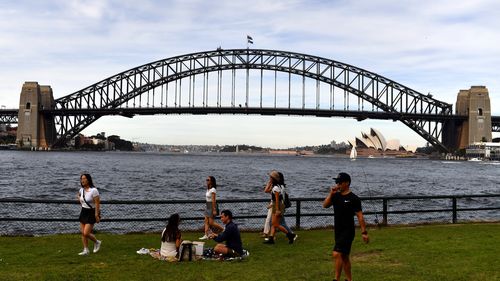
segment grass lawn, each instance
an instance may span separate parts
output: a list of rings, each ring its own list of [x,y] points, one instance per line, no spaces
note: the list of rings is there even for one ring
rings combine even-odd
[[[135,252],[141,248],[158,248],[160,244],[160,234],[133,234],[121,235],[98,233],[97,237],[103,241],[100,253],[82,257],[76,254],[81,251],[80,235],[58,235],[39,237],[0,237],[0,280],[316,280],[333,280],[331,252],[333,244],[333,230],[310,230],[296,232],[300,235],[295,244],[289,246],[283,234],[279,234],[276,245],[264,245],[258,233],[242,233],[245,248],[249,250],[250,256],[247,260],[226,262],[214,261],[206,261],[171,263],[155,260],[148,255],[140,255]],[[434,281],[457,280],[500,280],[500,223],[489,224],[431,225],[411,227],[388,227],[379,229],[369,228],[370,244],[363,244],[358,233],[351,254],[354,280],[430,280]],[[183,239],[196,240],[202,233],[183,233]],[[212,240],[208,245],[212,248],[215,244]]]

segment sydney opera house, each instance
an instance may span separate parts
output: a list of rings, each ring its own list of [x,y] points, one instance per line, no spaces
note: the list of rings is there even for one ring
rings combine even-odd
[[[370,128],[370,132],[368,134],[361,131],[361,136],[355,137],[354,140],[349,140],[349,144],[356,149],[358,156],[397,156],[411,154],[410,149],[404,149],[400,144],[399,140],[391,140],[387,141],[381,133],[377,129]]]

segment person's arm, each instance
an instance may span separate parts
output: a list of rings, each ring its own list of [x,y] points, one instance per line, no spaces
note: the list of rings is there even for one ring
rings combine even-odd
[[[336,185],[331,188],[329,193],[325,199],[323,203],[323,208],[328,208],[333,205],[332,200],[332,196],[338,191],[339,187],[340,186]]]
[[[275,199],[276,209],[276,213],[277,215],[281,214],[281,212],[279,206],[280,202],[279,197],[280,193],[275,191],[274,193]]]
[[[217,214],[216,205],[216,194],[214,191],[212,194],[212,214],[215,216],[219,215]]]
[[[179,249],[182,242],[180,230],[177,235],[175,245],[176,243],[176,247],[177,251]]]
[[[100,196],[95,196],[97,197],[94,197],[95,210],[95,214],[96,222],[99,223],[100,221]]]
[[[266,185],[264,191],[266,193],[271,193],[272,188],[273,186],[271,180],[269,180]]]
[[[220,243],[227,240],[227,237],[229,237],[232,230],[232,228],[227,226],[226,227],[223,232],[218,234],[212,233],[210,236],[213,240],[219,243]]]
[[[366,225],[362,211],[359,211],[355,213],[357,217],[358,221],[360,225],[362,236],[363,241],[366,243],[370,242],[369,241],[369,238],[368,233],[366,227]]]

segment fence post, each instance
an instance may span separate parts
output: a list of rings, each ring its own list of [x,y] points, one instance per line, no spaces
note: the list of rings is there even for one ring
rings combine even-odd
[[[300,230],[300,224],[301,210],[300,212],[301,208],[301,202],[302,201],[298,200],[296,202],[296,229],[299,230]]]
[[[453,208],[452,215],[452,222],[453,224],[457,223],[457,198],[453,196],[452,199],[452,210]]]
[[[388,199],[386,198],[384,198],[383,201],[383,220],[382,224],[385,226],[387,226],[388,222],[388,215],[387,211],[388,207],[388,201],[387,203]]]

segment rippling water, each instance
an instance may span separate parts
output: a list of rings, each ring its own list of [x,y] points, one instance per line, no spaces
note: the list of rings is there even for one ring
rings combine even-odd
[[[266,198],[262,191],[270,170],[277,169],[284,173],[288,189],[292,197],[322,197],[326,195],[332,183],[331,178],[341,171],[349,173],[353,177],[352,188],[359,196],[492,194],[500,192],[500,164],[492,162],[451,162],[438,160],[381,158],[349,160],[343,157],[314,157],[231,154],[207,154],[203,155],[148,153],[106,152],[44,152],[0,151],[0,198],[26,198],[73,199],[79,187],[79,174],[84,171],[91,173],[95,184],[99,189],[103,200],[118,199],[122,200],[195,199],[204,199],[205,179],[208,175],[216,176],[218,184],[218,198],[230,199],[235,198]]]
[[[292,198],[324,198],[333,182],[332,178],[342,171],[350,173],[353,179],[352,186],[355,193],[362,197],[412,195],[467,195],[500,193],[500,163],[464,162],[453,162],[418,159],[359,159],[352,161],[345,157],[313,157],[229,154],[207,154],[203,155],[148,153],[104,152],[44,152],[0,151],[0,198],[54,199],[73,200],[75,203],[53,204],[36,203],[28,204],[4,203],[0,209],[0,217],[41,218],[78,218],[79,208],[74,197],[80,188],[79,176],[82,171],[91,173],[103,200],[133,200],[204,199],[206,175],[214,175],[218,180],[218,199],[269,199],[262,191],[269,171],[275,169],[282,171],[286,179],[288,190]],[[106,222],[98,225],[99,230],[112,232],[157,231],[164,225],[158,222],[173,212],[178,212],[183,217],[203,218],[203,204],[173,205],[109,205],[103,208],[104,218],[155,218],[150,222]],[[35,234],[72,233],[78,231],[78,223],[74,221],[42,223],[34,221],[3,221],[0,234]],[[389,210],[433,208],[451,208],[450,199],[425,199],[411,201],[390,201]],[[447,221],[451,220],[451,213],[434,213],[390,216],[389,223],[401,223]],[[224,203],[223,208],[229,208],[239,215],[267,215],[265,201],[239,204]],[[498,207],[498,199],[490,198],[463,199],[459,203],[459,208]],[[488,211],[483,213],[465,212],[459,214],[459,219],[480,220],[485,219],[499,220],[498,211]],[[321,208],[321,200],[302,202],[301,213],[322,213],[330,217],[331,211]],[[301,227],[323,227],[332,223],[331,219],[325,221],[323,217],[303,217]],[[242,228],[258,230],[262,226],[263,218],[250,219],[239,219],[238,223]],[[363,202],[363,211],[382,211],[382,201]],[[183,229],[198,229],[202,225],[201,221],[183,225]],[[366,219],[370,223],[378,220],[377,216],[367,215]],[[294,227],[294,219],[290,218],[289,222]],[[292,217],[296,209],[291,208]]]

